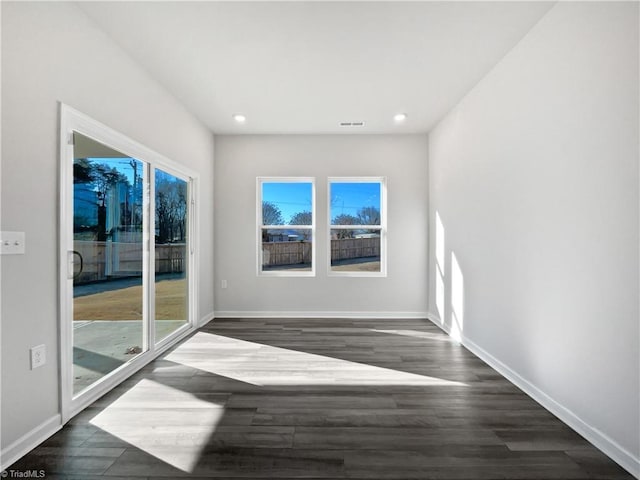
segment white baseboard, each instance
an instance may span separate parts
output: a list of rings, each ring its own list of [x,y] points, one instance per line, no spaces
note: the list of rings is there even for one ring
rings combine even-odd
[[[214,312],[210,312],[210,313],[201,318],[196,327],[197,328],[203,327],[205,325],[215,318],[215,316]]]
[[[378,319],[426,319],[428,314],[425,312],[391,312],[369,311],[215,311],[215,318],[327,318],[350,319],[355,318]]]
[[[62,428],[62,418],[60,414],[57,414],[36,427],[0,451],[0,471],[3,471],[29,452],[36,446],[43,442]]]
[[[448,336],[451,333],[449,327],[443,323],[443,322],[438,315],[430,311],[428,312],[427,313],[427,318],[430,322],[434,324],[443,330]]]
[[[21,437],[10,445],[0,451],[0,471],[2,471],[14,463],[29,452],[38,445],[53,435],[62,428],[62,414],[57,414]],[[187,329],[169,343],[158,348],[154,355],[141,362],[131,371],[129,377],[155,359],[174,345],[214,318],[214,314],[210,313],[201,319],[198,325],[193,328]],[[105,391],[110,390],[123,381],[123,379],[113,381]],[[106,392],[102,391],[94,394],[90,402],[94,401]],[[72,412],[72,416],[78,412]]]
[[[634,476],[640,479],[640,460],[608,436],[584,421],[574,413],[556,401],[533,384],[469,339],[463,336],[462,344],[478,357],[484,361],[582,436]],[[201,318],[200,327],[215,318],[360,318],[383,319],[388,318],[409,319],[422,319],[426,318],[449,334],[449,327],[440,321],[437,315],[425,312],[263,312],[219,311]],[[57,414],[25,434],[0,452],[0,471],[5,469],[62,428],[61,414]]]
[[[462,345],[502,375],[549,411],[626,470],[637,478],[640,478],[640,458],[634,457],[632,453],[627,450],[598,429],[590,425],[569,409],[562,405],[532,383],[468,338],[463,336],[461,340]],[[450,334],[450,327],[442,322],[436,314],[428,313],[428,319],[446,333]]]

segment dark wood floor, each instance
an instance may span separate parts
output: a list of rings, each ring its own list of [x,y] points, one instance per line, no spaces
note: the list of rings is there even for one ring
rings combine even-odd
[[[229,320],[217,319],[74,418],[65,428],[10,468],[16,470],[45,470],[48,479],[236,478],[485,479],[633,479],[626,472],[468,351],[452,342],[436,326],[421,320],[353,320],[319,319]]]

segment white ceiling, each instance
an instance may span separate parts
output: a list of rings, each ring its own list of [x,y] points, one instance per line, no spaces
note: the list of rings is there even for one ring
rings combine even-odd
[[[215,133],[404,133],[427,132],[521,39],[553,4],[544,2],[475,2],[462,2],[81,2],[77,5],[84,11],[133,58]],[[407,112],[408,119],[401,125],[395,124],[392,117],[397,112]],[[365,121],[365,127],[339,127],[342,121]],[[239,126],[232,119],[233,113],[245,114],[248,122]]]

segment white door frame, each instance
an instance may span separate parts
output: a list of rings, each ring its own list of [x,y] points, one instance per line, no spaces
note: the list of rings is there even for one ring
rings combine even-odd
[[[60,109],[59,244],[59,343],[60,399],[62,422],[66,423],[72,417],[190,333],[196,328],[198,316],[197,302],[198,254],[198,229],[197,214],[198,174],[191,170],[153,151],[103,124],[60,102]],[[74,157],[73,132],[80,133],[127,155],[145,162],[143,193],[144,228],[143,237],[143,286],[143,339],[146,350],[128,362],[103,377],[77,395],[73,395],[73,283],[72,279],[73,267],[73,204],[73,163]],[[189,200],[188,229],[188,260],[187,265],[189,318],[188,323],[157,343],[155,343],[154,301],[155,281],[154,242],[150,233],[155,231],[154,182],[155,168],[159,168],[188,182]]]

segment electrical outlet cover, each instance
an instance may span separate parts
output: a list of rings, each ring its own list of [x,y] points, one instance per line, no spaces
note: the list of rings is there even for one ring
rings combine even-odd
[[[31,368],[32,370],[41,366],[46,363],[46,349],[45,344],[33,347],[30,349],[31,357]]]

